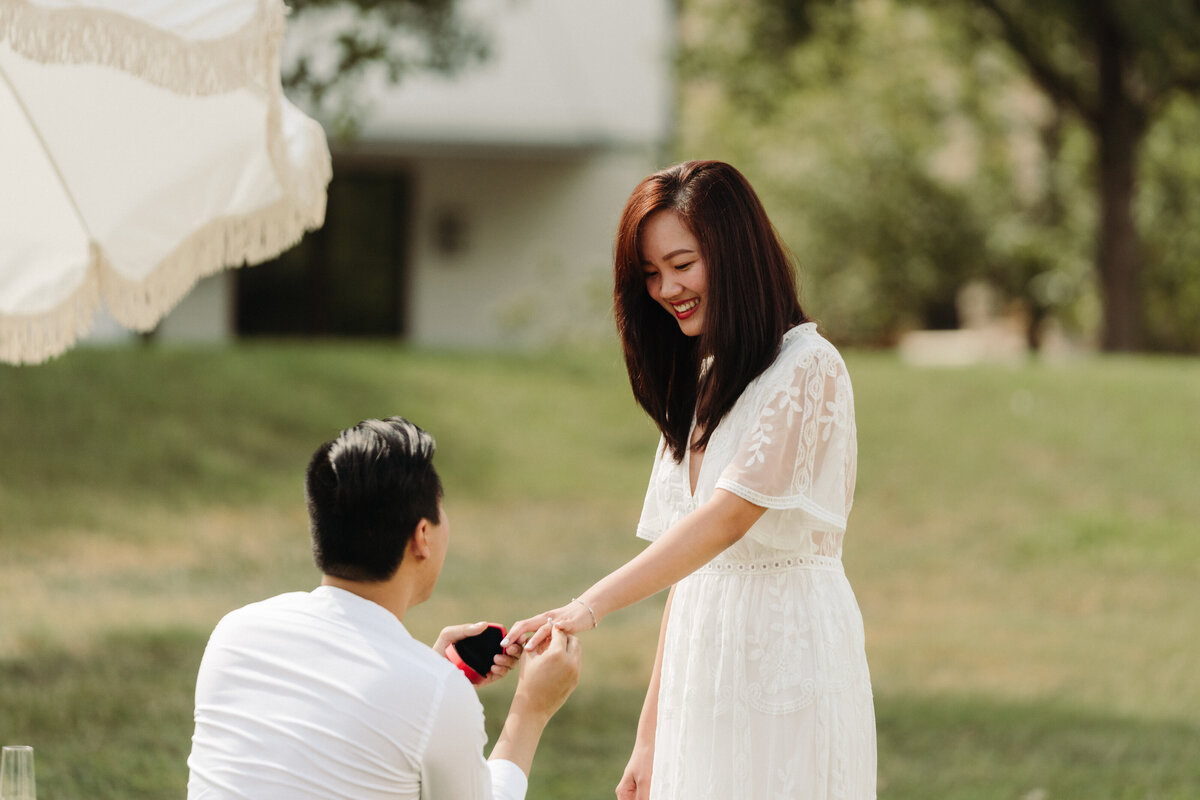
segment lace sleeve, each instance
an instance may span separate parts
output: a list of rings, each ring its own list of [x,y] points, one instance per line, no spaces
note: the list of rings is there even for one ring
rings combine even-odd
[[[739,443],[737,452],[715,485],[764,508],[794,512],[804,528],[844,533],[853,495],[857,457],[852,388],[844,363],[832,346],[809,348],[771,371],[759,393],[755,412]]]
[[[663,487],[664,477],[661,465],[666,447],[664,438],[660,437],[648,484],[642,512],[637,526],[636,535],[640,538],[653,542],[669,527],[670,511],[666,506],[668,501]]]

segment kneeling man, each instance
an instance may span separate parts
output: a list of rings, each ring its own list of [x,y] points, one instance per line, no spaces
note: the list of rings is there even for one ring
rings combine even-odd
[[[308,467],[306,485],[314,559],[324,578],[315,591],[284,594],[231,612],[217,625],[208,643],[198,674],[188,800],[365,800],[407,798],[427,800],[522,800],[535,750],[545,726],[577,684],[581,656],[578,640],[555,629],[544,651],[525,653],[510,713],[488,761],[484,760],[485,733],[482,707],[466,677],[441,655],[447,644],[482,631],[483,623],[446,628],[432,649],[414,640],[402,623],[408,610],[430,597],[446,556],[449,532],[440,479],[432,464],[435,445],[429,434],[402,418],[365,421],[318,448]],[[514,646],[496,657],[488,681],[504,676],[522,653]]]

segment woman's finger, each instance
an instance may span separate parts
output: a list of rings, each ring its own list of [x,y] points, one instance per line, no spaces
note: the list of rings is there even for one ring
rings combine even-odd
[[[540,653],[542,646],[550,637],[553,630],[553,625],[551,621],[548,621],[537,629],[529,639],[524,644],[525,651],[532,651]]]
[[[521,637],[529,631],[534,631],[544,623],[546,615],[543,614],[533,617],[518,621],[511,626],[506,636],[501,640],[501,647],[508,647],[514,643],[521,644]]]

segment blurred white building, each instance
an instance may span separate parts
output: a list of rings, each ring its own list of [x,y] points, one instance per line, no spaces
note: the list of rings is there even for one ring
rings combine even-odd
[[[396,87],[381,87],[353,145],[334,145],[334,174],[325,229],[277,262],[218,275],[199,285],[160,326],[159,337],[209,341],[243,333],[395,335],[423,345],[508,346],[608,330],[612,239],[622,206],[637,181],[661,165],[670,126],[672,14],[669,0],[479,0],[465,5],[490,38],[490,58],[452,78],[430,75],[411,76]]]

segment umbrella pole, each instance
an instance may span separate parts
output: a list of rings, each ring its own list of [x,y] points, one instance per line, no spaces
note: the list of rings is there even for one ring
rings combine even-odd
[[[2,65],[0,65],[0,77],[7,86],[14,100],[21,110],[44,153],[59,182],[61,189],[68,200],[89,243],[93,241],[90,230],[73,194],[70,190],[66,181],[57,163],[51,154],[42,134],[35,120],[29,111],[18,91],[7,75]]]

